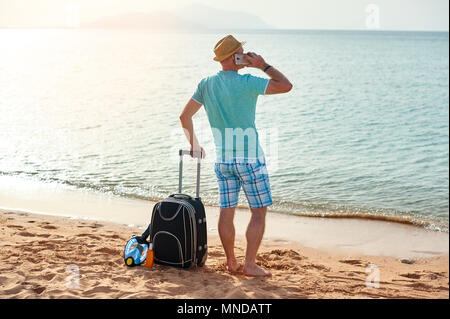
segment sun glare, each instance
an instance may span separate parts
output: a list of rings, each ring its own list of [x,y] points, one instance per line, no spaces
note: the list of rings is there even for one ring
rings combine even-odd
[[[65,21],[66,27],[71,28],[76,28],[80,27],[80,8],[79,4],[74,2],[71,2],[66,5],[65,16]]]

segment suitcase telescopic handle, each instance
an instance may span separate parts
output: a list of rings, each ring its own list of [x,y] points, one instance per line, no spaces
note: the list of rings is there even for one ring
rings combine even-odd
[[[201,162],[202,152],[200,151],[193,151],[179,149],[179,182],[178,193],[182,195],[182,188],[183,156],[185,155],[196,156],[197,158],[197,168],[196,187],[196,198],[199,199],[200,187],[200,176]]]

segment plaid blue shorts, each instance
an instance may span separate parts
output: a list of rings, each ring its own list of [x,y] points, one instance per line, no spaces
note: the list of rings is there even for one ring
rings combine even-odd
[[[273,203],[272,200],[268,174],[265,162],[258,159],[250,162],[215,163],[215,172],[218,180],[220,199],[220,208],[228,208],[237,206],[241,185],[244,190],[250,208],[259,208],[271,205]]]

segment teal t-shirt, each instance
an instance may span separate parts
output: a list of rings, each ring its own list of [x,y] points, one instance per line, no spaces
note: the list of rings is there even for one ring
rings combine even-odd
[[[255,125],[255,112],[258,95],[264,95],[270,79],[257,77],[249,74],[241,75],[233,71],[221,71],[216,74],[208,77],[201,80],[192,98],[199,103],[204,105],[214,138],[216,149],[217,162],[225,162],[236,159],[250,159],[259,158],[264,155],[263,151],[260,145],[257,131]]]

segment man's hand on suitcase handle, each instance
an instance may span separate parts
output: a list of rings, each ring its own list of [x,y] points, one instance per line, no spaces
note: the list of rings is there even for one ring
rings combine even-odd
[[[206,155],[205,151],[204,151],[203,147],[195,147],[195,148],[191,146],[190,152],[192,153],[190,154],[192,158],[198,158],[198,157],[196,153],[199,152],[201,153],[201,158],[204,159]]]

